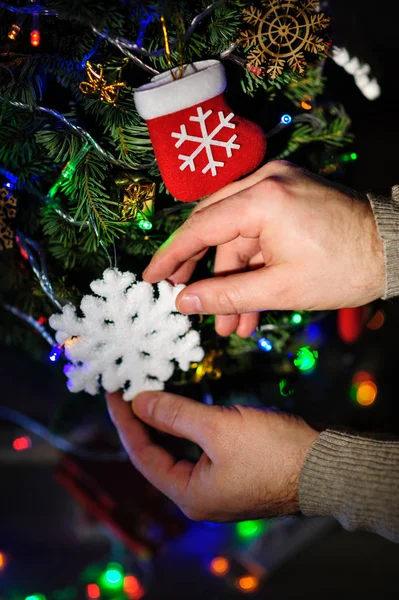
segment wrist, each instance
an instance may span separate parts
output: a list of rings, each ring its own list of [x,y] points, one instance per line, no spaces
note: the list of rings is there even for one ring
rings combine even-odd
[[[282,504],[283,512],[279,513],[282,515],[291,515],[299,512],[300,508],[299,501],[299,485],[301,473],[307,457],[312,447],[319,435],[319,433],[301,420],[300,421],[302,426],[300,431],[297,430],[295,444],[287,453],[287,467],[285,477],[285,486],[284,500]]]
[[[399,295],[399,186],[395,186],[392,190],[392,198],[386,198],[371,194],[368,194],[368,199],[372,210],[375,229],[381,249],[384,272],[384,280],[383,289],[380,297],[384,299],[392,298]]]

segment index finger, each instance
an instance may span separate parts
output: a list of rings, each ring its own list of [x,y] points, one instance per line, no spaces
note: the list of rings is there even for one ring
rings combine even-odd
[[[252,213],[250,205],[254,195],[245,190],[231,197],[219,201],[193,213],[189,218],[169,239],[166,243],[162,245],[143,274],[144,280],[150,283],[155,283],[172,275],[187,261],[197,260],[205,250],[212,246],[216,246],[230,242],[241,235],[248,238],[255,238],[259,236],[260,230],[260,219]]]
[[[112,420],[119,434],[122,443],[132,463],[139,472],[152,484],[175,502],[180,503],[188,484],[195,465],[185,460],[177,460],[164,449],[152,442],[144,426],[134,415],[130,403],[123,401],[121,392],[106,394],[108,409]]]

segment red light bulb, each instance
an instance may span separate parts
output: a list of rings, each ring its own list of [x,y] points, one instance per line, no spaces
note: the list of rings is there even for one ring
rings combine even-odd
[[[29,449],[32,445],[31,439],[27,436],[23,436],[25,437],[20,437],[14,440],[12,445],[13,445],[14,450],[19,451],[23,451]]]
[[[36,29],[35,29],[31,31],[30,37],[31,45],[34,47],[38,47],[40,44],[40,31]]]

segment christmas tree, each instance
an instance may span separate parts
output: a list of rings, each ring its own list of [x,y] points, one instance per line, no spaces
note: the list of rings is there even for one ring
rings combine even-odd
[[[331,46],[328,34],[329,18],[321,12],[317,0],[260,0],[249,3],[239,0],[207,2],[186,0],[150,2],[82,0],[73,4],[64,0],[53,0],[40,4],[14,0],[14,4],[0,2],[1,67],[0,72],[0,187],[1,341],[22,346],[41,357],[47,342],[51,346],[50,361],[62,359],[64,347],[56,342],[47,319],[70,302],[76,306],[108,266],[140,274],[157,248],[182,224],[202,197],[270,160],[287,158],[323,176],[335,177],[344,163],[357,158],[351,147],[350,120],[341,104],[323,100],[325,82],[323,71]],[[175,372],[175,384],[203,383],[226,374],[248,373],[265,351],[270,356],[268,376],[278,383],[282,397],[288,395],[297,372],[312,370],[317,359],[317,348],[309,345],[303,333],[320,315],[297,313],[264,313],[259,329],[250,339],[216,337],[212,316],[197,322],[206,356],[186,373]],[[201,72],[204,64],[215,69],[217,82],[226,77],[227,83],[222,110],[215,104],[208,113],[197,107],[184,125],[168,115],[170,98],[189,74]],[[240,157],[240,137],[233,131],[244,126],[255,155],[243,166]],[[170,94],[157,93],[149,101],[146,92],[161,77],[168,79]],[[177,113],[186,114],[185,94],[193,95],[195,107],[200,103],[195,87],[174,96],[179,99]],[[212,260],[209,256],[195,276],[203,278],[212,273]],[[196,121],[203,137],[193,134],[189,127]],[[207,119],[217,117],[213,130],[207,129]]]

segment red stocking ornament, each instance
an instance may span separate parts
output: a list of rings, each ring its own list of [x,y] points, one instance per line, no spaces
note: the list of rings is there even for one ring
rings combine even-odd
[[[212,193],[256,169],[263,160],[266,149],[266,141],[263,131],[255,124],[234,114],[226,103],[223,94],[226,88],[226,79],[224,67],[218,60],[208,60],[184,66],[183,78],[174,80],[170,72],[155,76],[150,83],[137,89],[135,93],[135,103],[140,116],[146,120],[158,164],[167,189],[177,199],[184,202],[195,201]]]

